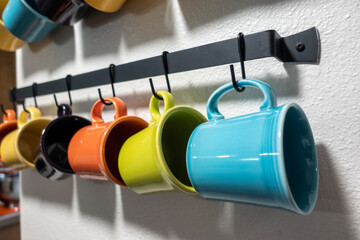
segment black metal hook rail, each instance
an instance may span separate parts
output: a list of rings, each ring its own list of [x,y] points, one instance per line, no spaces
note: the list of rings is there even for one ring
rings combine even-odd
[[[305,31],[286,37],[282,37],[274,30],[265,31],[244,36],[245,48],[244,61],[269,57],[276,57],[279,61],[286,62],[313,63],[318,62],[320,53],[320,42],[318,30],[314,27]],[[222,41],[200,46],[167,54],[168,70],[169,74],[210,67],[239,62],[238,43],[237,38],[234,38]],[[163,64],[163,55],[158,56],[115,66],[115,71],[117,78],[115,83],[157,76],[165,74]],[[75,90],[108,84],[109,72],[108,68],[98,70],[94,71],[72,76],[71,90]],[[37,96],[51,94],[68,91],[68,87],[64,78],[39,84],[37,84]],[[33,87],[29,86],[23,88],[15,89],[15,94],[10,94],[10,101],[22,102],[25,98],[33,97]]]

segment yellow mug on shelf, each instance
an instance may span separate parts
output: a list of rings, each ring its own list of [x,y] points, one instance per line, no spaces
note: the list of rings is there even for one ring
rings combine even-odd
[[[30,167],[34,167],[34,163],[36,154],[39,148],[41,135],[43,130],[52,120],[45,118],[41,117],[41,113],[39,109],[32,107],[25,108],[29,113],[22,111],[19,117],[18,122],[18,129],[13,131],[7,135],[6,135],[1,144],[0,150],[2,159],[7,166],[17,170],[19,170]],[[30,114],[30,121],[27,120]]]
[[[186,161],[186,151],[189,138],[194,129],[199,125],[207,121],[205,117],[195,109],[184,106],[174,106],[173,96],[169,93],[164,91],[160,91],[156,93],[164,99],[164,110],[163,114],[159,114],[159,100],[153,96],[150,102],[150,111],[152,118],[148,127],[130,137],[124,144],[121,149],[119,155],[119,170],[123,180],[128,187],[135,192],[140,194],[164,191],[172,191],[180,190],[192,194],[197,194],[191,183],[187,174]]]
[[[22,40],[18,38],[11,34],[5,26],[2,20],[2,13],[8,2],[8,0],[0,0],[0,50],[11,52],[15,51],[20,48],[25,44],[25,41]]]
[[[92,7],[100,11],[105,12],[115,12],[119,10],[126,1],[127,0],[86,0],[84,1]]]

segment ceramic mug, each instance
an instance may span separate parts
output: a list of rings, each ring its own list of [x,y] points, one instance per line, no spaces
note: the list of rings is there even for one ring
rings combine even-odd
[[[13,110],[7,110],[4,112],[8,113],[3,115],[3,123],[0,124],[0,144],[6,135],[13,131],[17,129],[17,125],[16,114]],[[0,161],[4,161],[1,158],[0,156]]]
[[[89,120],[81,117],[72,115],[72,111],[70,106],[65,104],[61,104],[58,109],[58,118],[50,122],[42,132],[39,151],[38,150],[35,166],[38,172],[44,177],[53,180],[61,180],[70,176],[75,173],[70,166],[68,158],[68,147],[71,139],[78,130],[91,124]]]
[[[15,36],[27,42],[39,42],[49,34],[57,25],[46,17],[39,13],[34,0],[10,0],[4,10],[2,16],[4,24],[9,31]]]
[[[150,111],[152,118],[147,128],[129,138],[122,147],[119,156],[119,171],[126,185],[134,191],[141,194],[155,192],[181,190],[188,193],[194,194],[196,193],[188,177],[186,167],[186,148],[188,140],[193,130],[200,124],[207,121],[203,115],[194,109],[186,106],[174,106],[173,96],[169,93],[164,91],[160,91],[156,93],[164,99],[164,110],[163,114],[159,114],[159,100],[153,96],[150,102]]]
[[[123,5],[126,1],[127,0],[85,0],[90,6],[100,11],[105,12],[115,12],[119,10]]]
[[[8,0],[0,0],[0,50],[11,52],[15,51],[20,48],[26,43],[20,39],[17,38],[11,33],[9,31],[5,26],[2,20],[2,14],[5,7],[8,2]]]
[[[113,103],[115,110],[114,122],[105,122],[102,118],[102,111],[105,105],[99,100],[95,103],[91,111],[91,126],[84,127],[74,134],[70,142],[68,150],[68,157],[70,165],[76,174],[85,179],[89,179],[107,181],[111,181],[117,184],[125,186],[122,178],[118,170],[118,154],[123,144],[129,137],[147,127],[148,123],[143,119],[133,116],[127,116],[127,109],[125,103],[118,98],[112,97],[107,97],[103,100]]]
[[[51,0],[35,0],[36,5],[40,12],[51,20],[59,24],[65,25],[69,26],[74,24],[83,18],[87,12],[91,8],[88,4],[82,0],[55,0],[57,1]]]
[[[34,163],[36,154],[39,147],[41,135],[43,130],[52,120],[45,118],[41,117],[41,113],[39,109],[32,107],[25,108],[30,114],[24,111],[22,111],[19,117],[18,122],[18,129],[13,131],[5,136],[1,144],[0,150],[2,158],[4,162],[7,166],[18,170],[23,169],[29,167],[34,167]],[[30,115],[30,121],[27,120]]]
[[[301,214],[309,214],[315,206],[318,190],[318,163],[313,135],[307,118],[300,106],[294,103],[287,104],[277,107],[276,97],[271,87],[264,83],[256,80],[243,79],[237,82],[239,87],[254,87],[260,89],[265,97],[259,112],[227,119],[218,111],[218,101],[226,93],[234,89],[232,83],[225,84],[214,92],[209,99],[207,105],[207,111],[209,122],[202,124],[196,128],[189,140],[187,152],[187,164],[190,180],[197,192],[204,198],[248,203],[286,209]]]

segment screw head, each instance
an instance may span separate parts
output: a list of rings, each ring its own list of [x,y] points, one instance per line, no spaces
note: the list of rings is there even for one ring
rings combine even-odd
[[[305,50],[305,44],[301,42],[297,42],[299,43],[296,43],[296,50],[299,52],[301,52]]]

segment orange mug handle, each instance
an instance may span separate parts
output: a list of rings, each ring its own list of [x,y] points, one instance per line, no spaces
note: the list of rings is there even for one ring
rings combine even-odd
[[[114,97],[105,97],[104,100],[113,103],[115,110],[114,120],[127,115],[127,108],[125,104],[121,99]],[[98,100],[93,106],[92,110],[91,111],[91,123],[94,124],[104,123],[104,121],[102,117],[102,113],[104,106],[104,104],[100,101],[102,100]]]
[[[16,114],[14,110],[6,110],[5,112],[8,114],[4,114],[3,117],[3,122],[6,123],[12,121],[16,121]]]

